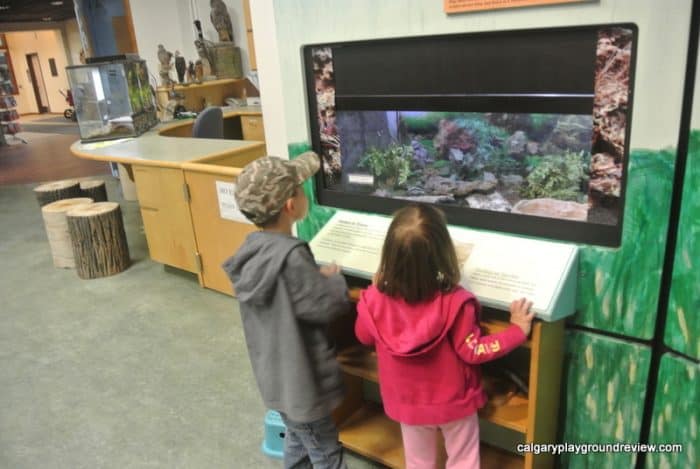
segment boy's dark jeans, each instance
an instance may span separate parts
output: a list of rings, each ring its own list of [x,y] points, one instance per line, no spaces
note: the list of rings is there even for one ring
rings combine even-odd
[[[338,440],[338,432],[334,422],[330,416],[308,423],[301,423],[290,420],[285,414],[280,413],[282,419],[286,426],[286,431],[284,445],[284,469],[346,469],[343,453],[343,449]]]

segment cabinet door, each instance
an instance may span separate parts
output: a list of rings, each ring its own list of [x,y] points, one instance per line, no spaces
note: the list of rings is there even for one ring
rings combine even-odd
[[[243,136],[243,140],[250,140],[263,141],[265,140],[263,122],[262,117],[258,116],[241,116],[241,124]]]
[[[196,254],[196,249],[184,176],[180,169],[139,166],[134,165],[133,170],[150,256],[155,261],[195,273],[199,271]]]
[[[231,295],[233,292],[231,283],[221,266],[224,261],[236,252],[248,234],[257,230],[254,225],[223,218],[220,209],[220,204],[217,192],[217,181],[224,183],[235,183],[235,177],[186,170],[185,174],[191,193],[191,207],[192,219],[197,241],[199,246],[202,264],[201,280],[203,286]],[[261,148],[258,152],[263,153]]]

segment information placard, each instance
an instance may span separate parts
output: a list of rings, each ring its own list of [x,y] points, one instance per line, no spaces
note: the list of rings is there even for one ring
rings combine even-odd
[[[572,245],[479,231],[458,227],[448,227],[453,240],[462,272],[462,285],[476,295],[483,304],[505,310],[512,300],[525,296],[532,301],[534,310],[541,319],[552,320],[572,314],[575,302],[575,284],[577,247]],[[338,263],[347,274],[370,279],[379,265],[382,246],[392,218],[344,211],[338,211],[311,241],[310,246],[319,263]]]

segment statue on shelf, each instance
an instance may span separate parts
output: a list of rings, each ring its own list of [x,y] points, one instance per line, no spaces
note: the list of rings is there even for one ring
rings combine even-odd
[[[195,70],[195,66],[193,61],[189,61],[189,64],[187,70],[187,82],[190,83],[194,83],[196,79]]]
[[[196,81],[197,83],[201,83],[203,79],[204,73],[204,69],[203,64],[201,60],[197,60],[195,66],[195,75]]]
[[[172,63],[171,63],[173,55],[172,53],[166,50],[161,43],[158,47],[157,57],[160,63],[160,72],[161,84],[164,86],[168,86],[174,83],[169,74],[172,67]]]
[[[185,75],[187,66],[186,61],[181,55],[179,51],[176,50],[175,55],[175,67],[178,79],[178,81],[181,85],[185,80]]]
[[[210,16],[211,21],[219,36],[219,42],[233,42],[233,31],[232,22],[226,6],[223,0],[210,0],[211,11]]]
[[[197,62],[201,62],[204,77],[212,75],[216,75],[214,64],[210,53],[211,47],[213,44],[205,39],[196,39],[195,42],[195,46],[197,50],[199,56],[199,60],[194,64],[197,64]]]

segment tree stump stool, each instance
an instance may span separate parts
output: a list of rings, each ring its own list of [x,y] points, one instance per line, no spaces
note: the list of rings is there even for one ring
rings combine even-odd
[[[105,182],[101,180],[90,180],[88,181],[83,181],[79,183],[82,194],[82,197],[87,197],[91,198],[95,202],[104,202],[108,200],[107,195]]]
[[[56,201],[43,206],[41,210],[48,239],[53,259],[54,266],[60,268],[73,268],[75,264],[71,239],[66,218],[66,213],[71,209],[91,204],[93,200],[89,198],[71,198]]]
[[[114,202],[99,202],[86,206],[77,207],[67,213],[67,222],[71,238],[76,270],[81,279],[90,279],[113,275],[123,271],[130,266],[130,257],[119,204]]]
[[[74,180],[68,180],[64,181],[57,181],[40,185],[33,189],[34,192],[40,207],[58,200],[70,198],[77,198],[82,196],[79,182]]]

